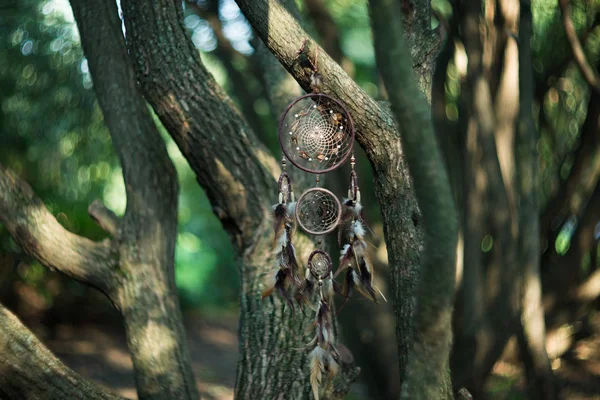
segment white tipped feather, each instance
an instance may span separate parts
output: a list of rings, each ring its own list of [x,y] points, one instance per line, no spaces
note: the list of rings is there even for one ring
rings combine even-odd
[[[364,226],[360,220],[356,220],[354,223],[353,227],[355,236],[360,237],[358,238],[363,238],[365,234]]]
[[[286,209],[288,216],[288,217],[293,218],[296,206],[296,202],[291,202],[286,204]]]
[[[359,276],[353,269],[352,272],[352,277],[354,284],[358,287],[360,287],[361,283],[361,281]]]
[[[348,251],[350,250],[351,246],[350,244],[345,244],[343,248],[340,253],[341,253],[340,260],[347,256]]]
[[[322,329],[323,342],[327,344],[331,343],[331,341],[330,334],[328,329]]]
[[[324,286],[324,291],[326,294],[327,299],[332,299],[334,295],[333,283],[332,279],[334,278],[329,279],[331,280],[325,281]]]
[[[360,202],[356,202],[354,208],[355,214],[358,216],[360,216],[362,209],[363,208],[361,203]]]

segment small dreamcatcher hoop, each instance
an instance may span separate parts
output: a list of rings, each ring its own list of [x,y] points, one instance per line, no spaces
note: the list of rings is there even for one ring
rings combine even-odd
[[[282,172],[278,180],[279,202],[281,204],[290,203],[295,201],[294,193],[292,189],[291,180],[289,176],[286,172]]]
[[[332,272],[332,262],[330,256],[326,252],[319,249],[315,249],[309,256],[308,261],[308,268],[311,274],[314,278],[318,280],[322,280],[328,278]]]
[[[318,174],[327,172],[337,168],[345,162],[352,150],[354,139],[354,126],[351,116],[342,104],[337,100],[327,95],[311,93],[297,99],[289,105],[279,121],[279,140],[283,151],[288,160],[297,167],[307,172]]]
[[[336,229],[341,218],[342,208],[338,199],[333,193],[326,189],[320,188],[313,188],[305,191],[298,200],[295,210],[297,220],[300,226],[309,234],[320,235],[328,233]]]

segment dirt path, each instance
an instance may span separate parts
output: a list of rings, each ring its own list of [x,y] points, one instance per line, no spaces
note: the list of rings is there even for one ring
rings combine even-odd
[[[87,324],[82,326],[58,325],[52,337],[43,341],[65,364],[80,374],[95,381],[113,392],[131,399],[137,399],[132,364],[123,331],[112,325],[99,325]],[[237,332],[237,316],[203,317],[187,315],[185,321],[193,367],[197,385],[203,399],[216,400],[233,399],[233,393],[238,349]]]
[[[110,390],[131,399],[137,399],[135,388],[132,364],[127,348],[124,334],[118,322],[109,324],[57,325],[51,338],[41,332],[36,332],[41,339],[63,362],[83,376],[90,378]],[[203,399],[216,400],[233,399],[238,348],[236,315],[202,316],[188,314],[185,318],[185,322],[193,366],[198,388]],[[565,400],[600,400],[600,314],[593,322],[593,334],[574,343],[552,363]],[[487,385],[489,400],[525,400],[525,381],[520,366],[508,362],[500,361],[496,365],[492,376]],[[356,395],[356,389],[353,398],[367,398],[362,395]],[[361,385],[357,383],[354,389]]]

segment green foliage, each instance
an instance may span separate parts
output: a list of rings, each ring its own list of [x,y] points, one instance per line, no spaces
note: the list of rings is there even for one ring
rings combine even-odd
[[[73,232],[96,240],[107,236],[87,215],[87,206],[98,197],[119,215],[124,213],[126,201],[122,176],[101,111],[96,102],[91,80],[68,3],[64,1],[39,1],[25,0],[11,3],[2,10],[0,20],[0,78],[0,162],[15,170],[31,185],[60,223]],[[227,237],[189,167],[170,138],[164,133],[169,151],[178,169],[181,188],[179,211],[179,234],[176,255],[176,274],[184,306],[203,307],[229,307],[237,301],[238,282],[233,254]],[[51,305],[53,291],[49,291],[45,269],[36,262],[21,263],[13,278],[43,295]],[[0,252],[20,252],[0,225]],[[62,281],[62,290],[77,295],[88,289]],[[225,81],[226,77],[215,63],[208,62],[218,79]]]

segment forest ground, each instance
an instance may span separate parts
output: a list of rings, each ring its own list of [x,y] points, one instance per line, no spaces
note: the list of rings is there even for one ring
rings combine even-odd
[[[123,331],[118,324],[105,322],[83,322],[76,325],[59,323],[49,331],[41,326],[31,328],[51,350],[72,369],[121,395],[132,399],[136,398],[132,365]],[[201,315],[188,313],[185,319],[191,356],[198,387],[204,399],[215,400],[232,399],[238,350],[237,331],[237,314]],[[596,313],[579,334],[587,336],[577,341],[567,349],[561,357],[554,360],[553,365],[563,391],[565,400],[600,400],[600,313]],[[487,385],[489,400],[516,400],[525,399],[525,381],[522,369],[508,356],[495,365],[493,374]],[[353,399],[365,399],[366,390],[359,384],[355,384]]]

